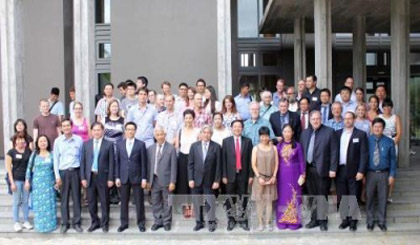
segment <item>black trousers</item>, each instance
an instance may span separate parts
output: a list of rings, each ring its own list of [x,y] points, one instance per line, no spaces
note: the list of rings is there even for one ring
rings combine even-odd
[[[133,191],[134,201],[136,209],[137,225],[140,226],[145,226],[145,214],[144,197],[144,193],[142,188],[140,184],[132,184],[128,182],[126,184],[122,184],[119,189],[121,196],[121,211],[120,216],[121,226],[129,225],[129,216],[128,218],[129,210],[129,206],[130,194],[131,190]]]
[[[309,165],[307,165],[307,169],[306,186],[307,195],[309,195],[309,205],[311,205],[312,211],[311,220],[321,222],[327,222],[328,210],[328,196],[331,185],[331,179],[328,177],[323,177],[319,176],[317,172],[316,167]],[[316,200],[316,207],[314,206]]]
[[[226,186],[226,195],[233,195],[227,199],[225,203],[226,207],[227,216],[230,221],[247,223],[247,209],[248,197],[243,196],[247,194],[248,184],[248,180],[243,178],[241,174],[237,173],[235,177],[235,181],[232,183],[228,182]],[[236,196],[239,196],[239,201],[238,199]],[[237,204],[240,204],[239,208]]]
[[[62,183],[60,190],[61,194],[61,222],[63,226],[69,226],[69,207],[70,193],[72,198],[73,204],[73,219],[72,226],[79,226],[81,222],[81,205],[80,182],[80,172],[79,168],[74,168],[76,169],[60,170],[59,172]]]
[[[360,181],[356,181],[355,177],[348,178],[346,165],[340,165],[337,172],[336,180],[337,198],[340,215],[343,220],[349,218],[352,220],[357,220],[358,215],[357,210],[358,212],[357,195],[360,183]]]
[[[106,182],[104,183],[99,183],[97,174],[92,173],[90,186],[87,188],[88,192],[88,203],[89,211],[92,221],[92,225],[100,225],[103,227],[108,226],[109,222],[109,218],[110,204],[109,200],[110,198],[109,193],[109,189]],[[101,210],[102,218],[100,222],[97,212],[98,210],[98,197],[101,204]]]
[[[208,217],[208,221],[210,222],[214,222],[216,218],[216,198],[213,189],[211,189],[211,184],[210,186],[203,184],[202,185],[194,187],[192,190],[194,210],[194,214],[196,218],[196,223],[204,223],[204,209],[205,207],[206,211]]]

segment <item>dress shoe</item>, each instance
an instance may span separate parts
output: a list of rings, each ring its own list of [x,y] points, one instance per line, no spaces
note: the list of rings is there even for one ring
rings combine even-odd
[[[386,232],[387,230],[387,228],[385,224],[378,224],[378,228],[379,227],[381,231]]]
[[[367,224],[367,227],[368,231],[373,231],[374,229],[374,224]]]
[[[342,230],[348,228],[350,225],[350,221],[348,220],[343,220],[341,224],[339,225],[339,229]]]
[[[109,227],[108,226],[104,226],[102,227],[103,233],[108,233],[109,229]]]
[[[123,232],[124,230],[128,229],[128,225],[122,225],[124,226],[120,226],[117,231],[119,232]]]
[[[98,225],[94,225],[92,224],[88,229],[87,231],[90,232],[96,231],[95,230],[100,228],[100,226]]]
[[[153,224],[151,228],[152,231],[155,231],[163,227],[163,225],[159,224]]]
[[[145,232],[146,230],[145,226],[143,225],[139,225],[138,227],[140,232]]]
[[[350,231],[354,231],[353,232],[357,230],[357,221],[351,221],[350,226]]]
[[[307,224],[306,224],[305,228],[310,229],[315,228],[315,227],[319,226],[319,225],[318,221],[314,220],[312,220]]]
[[[247,231],[251,230],[250,229],[247,222],[243,222],[245,223],[240,223],[240,227],[244,230]]]
[[[70,227],[66,225],[62,225],[61,228],[60,233],[64,234],[67,233],[67,232],[69,228]]]
[[[204,224],[200,223],[196,223],[195,228],[194,226],[193,231],[198,231],[204,228]]]
[[[73,228],[76,232],[81,233],[83,232],[83,230],[80,225],[77,225],[73,226]]]
[[[320,225],[320,230],[323,231],[327,231],[328,230],[328,226],[326,222],[322,222]]]
[[[216,229],[217,225],[215,221],[211,221],[213,222],[209,222],[209,230],[210,232],[214,232]]]
[[[236,225],[236,222],[234,221],[228,221],[227,231],[232,231]]]
[[[171,225],[169,224],[165,224],[164,227],[165,232],[166,231],[170,231],[171,229]]]

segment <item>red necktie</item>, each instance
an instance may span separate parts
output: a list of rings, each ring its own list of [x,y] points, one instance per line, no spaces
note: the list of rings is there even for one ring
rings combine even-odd
[[[237,137],[235,146],[236,160],[236,170],[238,171],[242,169],[241,162],[241,155],[240,151],[239,138],[238,139]]]
[[[302,113],[301,124],[302,131],[303,130],[307,128],[305,128],[306,124],[306,119],[305,115],[306,117],[306,113]]]

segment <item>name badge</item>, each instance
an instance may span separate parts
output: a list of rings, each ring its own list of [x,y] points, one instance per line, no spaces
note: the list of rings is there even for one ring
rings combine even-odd
[[[312,97],[312,101],[318,101],[318,98],[316,97]]]
[[[16,159],[22,159],[22,154],[16,154]]]
[[[354,138],[353,141],[353,143],[359,143],[359,139],[358,138]]]

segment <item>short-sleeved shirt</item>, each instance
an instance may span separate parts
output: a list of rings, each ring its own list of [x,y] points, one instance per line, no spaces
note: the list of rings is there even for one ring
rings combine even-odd
[[[48,101],[50,105],[50,113],[58,116],[63,116],[65,114],[64,109],[64,107],[61,101],[57,101],[55,104],[49,100]]]
[[[122,99],[122,103],[121,101],[122,107],[121,105],[123,112],[124,110],[125,114],[128,112],[130,108],[138,103],[138,100],[135,96],[134,99],[129,99],[128,97],[124,97],[126,98]]]
[[[136,123],[137,127],[135,138],[139,140],[144,141],[147,147],[151,146],[154,142],[154,125],[157,116],[157,112],[154,106],[147,104],[145,108],[140,108],[138,103],[137,105],[131,107],[127,114],[125,122],[132,122]]]
[[[48,116],[39,115],[34,119],[33,126],[34,129],[38,129],[38,136],[44,134],[47,136],[50,142],[52,147],[56,138],[59,136],[58,133],[57,129],[60,125],[60,121],[58,117],[58,116],[55,115],[50,113]]]
[[[7,155],[12,158],[12,171],[13,179],[16,181],[25,181],[25,176],[27,167],[31,153],[31,151],[29,148],[25,148],[24,152],[22,153],[18,152],[15,148],[8,150]]]

